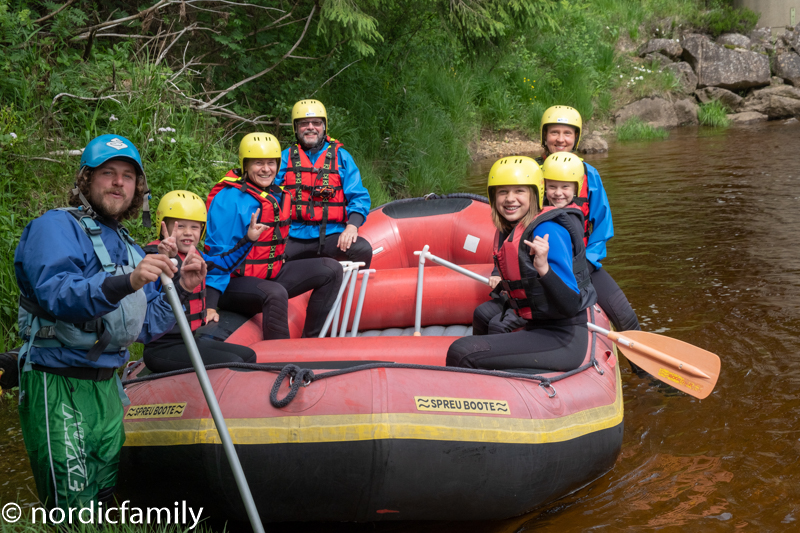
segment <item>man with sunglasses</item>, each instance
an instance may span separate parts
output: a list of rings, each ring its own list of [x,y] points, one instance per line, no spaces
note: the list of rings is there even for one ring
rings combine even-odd
[[[365,262],[365,268],[369,267],[372,257],[372,248],[369,242],[358,234],[358,229],[365,221],[371,206],[369,193],[362,183],[360,172],[351,155],[343,148],[341,143],[327,135],[327,113],[323,104],[316,100],[301,100],[295,104],[292,110],[292,122],[297,142],[282,152],[280,168],[275,183],[292,197],[291,216],[292,223],[285,251],[287,261],[321,256],[330,257],[342,261]]]

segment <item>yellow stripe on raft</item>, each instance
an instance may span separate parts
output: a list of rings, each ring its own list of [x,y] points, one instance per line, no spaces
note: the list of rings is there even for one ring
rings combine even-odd
[[[361,415],[288,416],[284,417],[249,419],[225,419],[234,444],[249,445],[291,443],[341,442],[388,439],[404,439],[521,444],[533,444],[565,441],[619,425],[623,419],[623,404],[620,378],[618,373],[616,402],[558,418],[537,420],[478,416],[465,416],[400,413]],[[167,446],[222,443],[212,418],[183,420],[153,420],[125,423],[126,446]]]

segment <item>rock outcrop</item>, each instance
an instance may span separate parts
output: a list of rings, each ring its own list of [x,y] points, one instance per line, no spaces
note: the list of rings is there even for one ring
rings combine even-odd
[[[681,85],[683,92],[690,94],[694,92],[698,83],[698,79],[688,62],[679,62],[667,65],[664,69],[672,72],[679,81]]]
[[[730,114],[726,115],[732,124],[736,124],[743,125],[761,122],[768,120],[768,116],[767,115],[755,112],[742,112],[744,113]]]
[[[755,112],[766,115],[771,119],[776,119],[796,116],[800,116],[800,88],[793,87],[788,85],[780,85],[765,88],[755,91],[744,100],[739,110],[741,113],[746,112]]]
[[[581,139],[578,149],[578,152],[588,154],[608,152],[608,142],[597,132],[593,132]]]
[[[696,125],[699,123],[698,118],[698,106],[693,99],[688,98],[674,102],[674,109],[677,117],[678,125]]]
[[[770,68],[767,56],[747,50],[739,49],[732,50],[711,41],[708,37],[698,34],[687,34],[682,41],[683,49],[682,57],[690,64],[698,78],[698,87],[714,86],[734,90],[739,90],[765,86],[769,84],[770,76]]]
[[[656,39],[652,39],[639,48],[638,53],[640,57],[644,57],[648,54],[655,53],[660,53],[674,60],[679,58],[682,54],[683,50],[680,44],[672,39],[658,38]]]
[[[786,82],[796,87],[800,86],[800,55],[793,52],[788,52],[777,55],[773,60],[773,71],[775,75],[781,78]]]
[[[743,35],[736,33],[730,33],[728,34],[724,34],[718,37],[716,43],[724,46],[726,45],[735,47],[740,48],[749,49],[751,44],[751,39]]]
[[[736,111],[742,103],[743,99],[742,97],[728,90],[716,87],[706,87],[695,92],[697,99],[702,103],[707,103],[713,100],[718,100],[726,106],[730,111]]]
[[[678,124],[678,120],[673,104],[663,98],[653,97],[636,101],[627,105],[616,112],[615,117],[615,124],[619,126],[626,122],[631,118],[635,116],[655,127],[676,127]]]

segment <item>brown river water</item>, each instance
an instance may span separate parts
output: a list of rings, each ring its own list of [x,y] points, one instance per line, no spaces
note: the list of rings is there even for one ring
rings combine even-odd
[[[703,401],[681,394],[674,394],[626,372],[623,377],[625,408],[625,434],[622,452],[613,470],[587,487],[547,507],[521,517],[500,522],[345,524],[290,525],[292,531],[424,532],[619,531],[795,531],[800,529],[800,310],[800,252],[794,243],[800,221],[800,123],[772,122],[757,126],[719,131],[687,128],[672,131],[667,141],[611,143],[609,154],[586,157],[601,173],[613,210],[616,236],[610,243],[606,267],[625,291],[645,330],[671,336],[717,353],[722,361],[721,375],[714,393]],[[35,502],[35,493],[13,400],[0,400],[0,501]],[[474,168],[468,189],[482,193],[491,161]]]

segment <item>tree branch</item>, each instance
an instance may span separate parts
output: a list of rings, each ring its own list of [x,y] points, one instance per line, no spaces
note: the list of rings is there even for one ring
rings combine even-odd
[[[70,41],[80,40],[88,37],[91,32],[118,25],[122,23],[138,19],[144,17],[149,13],[172,4],[180,3],[180,0],[161,0],[149,8],[148,8],[134,15],[133,15],[119,19],[107,21],[84,29],[83,33],[70,39]]]
[[[51,107],[62,97],[69,97],[81,100],[88,101],[96,101],[109,99],[119,104],[121,103],[112,96],[92,97],[84,97],[71,94],[67,93],[60,93],[54,97],[51,103]]]
[[[53,12],[45,16],[34,21],[34,24],[40,24],[46,21],[55,16],[67,7],[75,2],[77,0],[70,0],[62,6]]]
[[[230,92],[247,83],[262,76],[275,68],[288,57],[290,56],[303,40],[314,14],[316,10],[316,4],[312,9],[310,14],[307,19],[305,26],[299,39],[285,55],[273,65],[261,72],[243,80],[231,86],[227,89],[208,102],[207,102],[206,106],[210,106]]]
[[[320,90],[329,82],[350,66],[357,62],[361,61],[364,58],[360,58],[352,62],[344,67],[339,71],[327,80],[316,90],[311,94],[309,98],[312,97]]]

